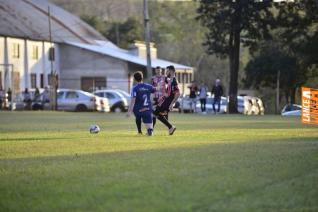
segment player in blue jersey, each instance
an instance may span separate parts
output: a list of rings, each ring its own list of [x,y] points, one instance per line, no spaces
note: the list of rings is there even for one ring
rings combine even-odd
[[[153,110],[152,109],[152,105],[150,97],[151,93],[154,93],[156,90],[153,86],[149,84],[143,83],[143,76],[142,72],[135,72],[133,76],[137,83],[137,85],[133,87],[132,93],[132,97],[130,105],[128,111],[128,116],[130,116],[132,112],[133,112],[136,118],[136,123],[138,127],[137,123],[141,123],[141,119],[145,125],[147,129],[147,134],[152,137],[153,131],[152,114]],[[138,129],[139,133],[141,133],[141,129]]]

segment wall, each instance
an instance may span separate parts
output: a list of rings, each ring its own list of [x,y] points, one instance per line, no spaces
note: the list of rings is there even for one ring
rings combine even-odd
[[[40,88],[41,84],[41,74],[43,74],[43,80],[44,78],[43,87],[48,86],[48,75],[51,71],[51,65],[48,56],[51,45],[49,42],[39,41],[33,41],[25,39],[6,37],[0,37],[0,64],[13,64],[13,71],[19,73],[19,79],[18,85],[14,86],[20,89],[14,91],[17,92],[22,91],[26,88],[31,88],[31,79],[30,74],[36,74],[36,83],[35,87]],[[59,49],[58,44],[52,44],[55,49],[55,60],[53,63],[53,69],[59,72]],[[0,69],[3,73],[2,79],[7,88],[12,87],[11,68],[7,70],[10,72],[8,78],[4,79],[4,72],[5,68],[0,66]],[[32,57],[33,53],[33,46],[36,46],[38,50],[38,57]],[[18,51],[15,51],[16,54],[14,56],[14,45],[19,47]],[[5,51],[5,40],[7,43],[7,51]]]
[[[124,90],[128,92],[128,66],[127,62],[105,55],[100,54],[66,44],[62,44],[60,49],[61,55],[62,61],[61,59],[60,87],[63,88],[81,89],[81,77],[106,77],[107,88],[118,88]]]

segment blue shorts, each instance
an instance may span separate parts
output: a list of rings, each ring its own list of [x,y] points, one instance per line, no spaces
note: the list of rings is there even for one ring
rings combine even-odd
[[[134,112],[134,114],[137,120],[138,119],[142,119],[143,123],[147,124],[151,124],[153,120],[153,118],[152,111],[150,110],[146,111],[140,112]]]

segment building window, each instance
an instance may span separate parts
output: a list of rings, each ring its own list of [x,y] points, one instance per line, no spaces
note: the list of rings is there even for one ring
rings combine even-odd
[[[30,73],[31,83],[31,88],[36,88],[36,75],[37,74],[33,73],[31,75]]]
[[[0,70],[0,90],[2,90],[3,89],[2,84],[2,72]]]
[[[44,88],[44,74],[40,74],[40,88]]]
[[[39,58],[38,55],[38,46],[33,45],[32,48],[32,59],[37,60]]]
[[[81,80],[81,89],[85,91],[89,91],[91,92],[98,89],[102,89],[106,88],[106,78],[104,77],[82,77]]]
[[[177,73],[177,79],[180,84],[181,82],[181,73]]]
[[[13,43],[12,46],[12,57],[15,58],[20,58],[20,45],[17,43]]]
[[[189,78],[190,82],[193,82],[194,81],[193,76],[193,74],[191,73],[189,73]]]
[[[55,59],[55,51],[54,47],[51,47],[49,50],[49,59],[48,57],[49,61],[54,61]]]

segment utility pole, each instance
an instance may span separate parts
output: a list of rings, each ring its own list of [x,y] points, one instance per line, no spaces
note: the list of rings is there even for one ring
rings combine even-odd
[[[148,8],[148,0],[144,0],[144,18],[145,36],[146,47],[147,63],[147,78],[150,79],[152,75],[151,61],[150,44],[150,22]]]
[[[53,61],[55,58],[55,52],[54,48],[52,44],[52,36],[51,23],[51,19],[50,6],[48,6],[48,12],[49,30],[49,40],[50,44],[49,57],[51,69],[51,76],[50,81],[51,87],[50,86],[51,93],[51,109],[53,110],[57,110],[57,88],[56,83],[57,85],[56,78],[56,74],[54,70]]]

